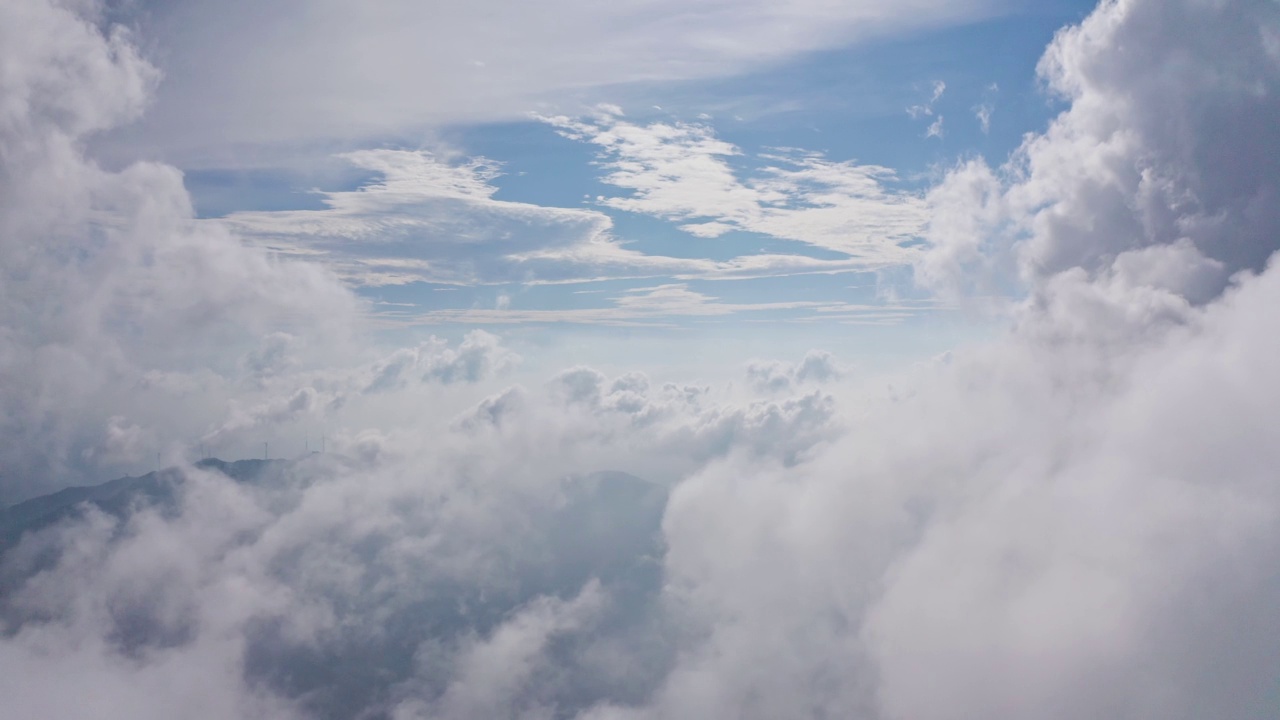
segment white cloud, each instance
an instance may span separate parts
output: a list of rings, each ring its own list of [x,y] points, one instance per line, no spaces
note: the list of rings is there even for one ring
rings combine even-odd
[[[611,4],[565,0],[535,8],[502,0],[425,6],[401,0],[367,7],[334,1],[225,2],[214,8],[192,0],[146,5],[128,16],[163,60],[166,76],[151,116],[128,136],[132,146],[160,144],[169,158],[243,163],[247,154],[230,151],[245,144],[302,142],[417,133],[431,125],[513,118],[549,102],[577,102],[583,93],[608,86],[612,95],[627,84],[732,75],[808,52],[878,37],[970,20],[996,10],[1000,3],[983,0],[915,0],[896,2],[804,0],[783,5],[759,0],[641,0]]]
[[[537,701],[535,679],[551,660],[547,655],[547,645],[559,636],[590,622],[604,600],[598,584],[587,584],[571,602],[542,597],[521,609],[483,640],[472,640],[461,651],[456,663],[456,673],[439,699],[431,704],[415,698],[401,701],[392,714],[397,720],[417,718],[454,718],[543,716],[554,711],[554,707],[540,707]],[[423,667],[425,673],[434,674],[438,668]]]
[[[735,168],[729,159],[742,156],[741,149],[716,137],[709,125],[654,122],[644,126],[628,122],[615,113],[601,112],[588,119],[557,117],[545,119],[568,137],[598,145],[606,172],[601,181],[631,192],[627,196],[601,198],[598,202],[610,208],[651,215],[682,223],[681,228],[698,237],[717,237],[733,230],[753,232],[841,253],[865,268],[908,262],[913,254],[902,244],[918,238],[926,219],[923,201],[912,193],[892,188],[897,179],[892,170],[884,167],[829,160],[819,154],[783,149],[758,156],[767,165],[749,171]]]
[[[229,400],[225,418],[217,427],[204,433],[199,440],[202,446],[218,450],[237,442],[242,445],[251,431],[259,437],[274,428],[293,425],[306,418],[318,423],[339,413],[347,404],[360,397],[420,390],[426,385],[474,384],[509,371],[521,361],[520,356],[503,346],[499,337],[480,330],[472,330],[454,348],[446,341],[433,336],[416,346],[397,349],[385,356],[350,369],[331,367],[321,369],[307,368],[265,379],[258,376],[259,393],[244,393]],[[269,336],[263,345],[273,347],[276,339]]]
[[[989,134],[992,116],[994,112],[994,105],[987,103],[974,107],[974,114],[979,123],[980,128],[984,134]]]
[[[356,190],[323,193],[328,209],[314,210],[238,212],[210,223],[224,226],[254,244],[284,256],[324,263],[352,284],[367,286],[397,285],[415,282],[544,284],[644,277],[731,279],[810,273],[844,272],[891,261],[880,252],[847,260],[816,259],[802,255],[768,254],[745,255],[725,261],[652,255],[625,247],[612,234],[612,220],[600,211],[551,207],[492,199],[497,189],[490,181],[501,171],[495,163],[482,158],[453,163],[425,151],[380,150],[346,154],[345,158],[360,167],[378,172],[382,178]],[[878,189],[875,178],[888,171],[860,168],[847,178],[838,166],[809,157],[759,183],[762,191],[777,199],[810,184],[837,192],[875,197]],[[819,200],[804,216],[780,208],[755,221],[761,231],[835,233],[849,223],[847,199]],[[893,205],[918,201],[888,198],[889,209],[867,214],[865,232],[883,229],[883,225],[906,222],[898,217],[910,210],[893,210]]]
[[[928,100],[920,104],[914,105],[907,108],[907,112],[910,117],[914,119],[929,117],[934,116],[934,107],[944,94],[946,89],[946,83],[940,80],[935,80],[932,84],[931,94]]]
[[[1260,270],[1275,247],[1273,230],[1280,222],[1274,202],[1280,169],[1270,148],[1276,140],[1268,121],[1278,104],[1268,91],[1280,72],[1265,39],[1275,15],[1270,7],[1231,14],[1215,5],[1108,3],[1082,24],[1062,33],[1042,58],[1038,70],[1050,89],[1072,102],[1045,133],[1030,137],[1008,164],[986,182],[981,223],[973,225],[978,215],[933,223],[932,238],[936,251],[924,260],[927,274],[939,275],[943,263],[954,263],[974,231],[1006,246],[1024,284],[1079,267],[1092,276],[1106,271],[1119,254],[1187,239],[1204,258],[1207,273],[1215,261],[1223,264],[1214,284],[1197,272],[1195,287],[1169,289],[1199,303],[1214,295],[1234,270]],[[975,166],[954,174],[934,193],[942,202],[963,192],[956,184],[972,188],[976,174],[990,172]],[[1188,41],[1232,43],[1231,55],[1202,62]],[[1146,54],[1134,54],[1125,49],[1136,42]],[[1169,42],[1150,39],[1158,32],[1168,33]]]
[[[753,361],[748,364],[746,370],[748,381],[757,391],[767,393],[792,390],[795,386],[807,383],[824,383],[840,379],[847,372],[846,368],[829,353],[821,350],[811,350],[800,362],[792,365],[777,361]]]
[[[669,325],[688,318],[721,317],[742,313],[786,312],[791,322],[858,322],[894,324],[911,317],[949,308],[938,304],[900,302],[872,304],[860,304],[837,301],[813,301],[783,300],[764,302],[730,302],[690,289],[687,283],[670,283],[663,285],[628,289],[607,298],[611,305],[593,308],[547,309],[477,308],[453,310],[432,310],[403,317],[406,323],[437,323],[444,322],[474,324],[547,323],[566,323],[612,325]]]
[[[938,115],[930,125],[926,129],[925,137],[935,137],[939,138],[943,137],[944,133],[943,127],[944,119],[943,115]]]
[[[978,120],[981,131],[985,134],[989,134],[990,130],[992,117],[995,111],[995,99],[999,91],[999,87],[997,83],[992,83],[984,89],[982,96],[982,102],[972,108],[975,118]]]
[[[272,466],[258,483],[185,466],[185,482],[155,476],[157,507],[116,516],[93,510],[29,537],[0,560],[0,695],[24,716],[169,717],[456,716],[626,718],[912,717],[919,720],[1108,718],[1253,720],[1271,714],[1280,662],[1280,512],[1277,357],[1280,272],[1273,260],[1280,224],[1268,203],[1279,175],[1274,155],[1280,7],[1246,1],[1128,0],[1104,3],[1080,27],[1058,34],[1042,68],[1072,107],[1025,146],[1009,170],[966,162],[931,193],[933,243],[920,275],[959,290],[1016,279],[1027,289],[1002,336],[864,386],[843,381],[765,399],[741,399],[727,383],[660,383],[645,374],[573,367],[522,389],[403,381],[407,377],[465,380],[496,368],[502,346],[484,334],[367,359],[321,331],[355,312],[335,281],[185,224],[173,173],[153,165],[112,175],[83,162],[55,114],[26,122],[50,133],[0,135],[25,164],[3,167],[0,211],[4,260],[2,361],[5,471],[61,451],[33,445],[73,426],[84,447],[114,433],[125,448],[136,427],[167,430],[156,392],[290,398],[382,384],[419,393],[350,392],[336,453]],[[719,301],[673,283],[618,295],[627,313],[720,312]],[[817,353],[797,367],[763,369],[796,383],[828,373],[830,359]],[[177,420],[213,417],[198,398],[163,396]],[[55,14],[53,39],[94,33]],[[202,273],[184,273],[170,245],[199,259]],[[470,387],[488,401],[447,395]]]
[[[483,158],[452,164],[426,152],[379,150],[346,154],[345,158],[358,167],[380,173],[381,179],[356,190],[324,193],[327,209],[236,213],[219,222],[258,245],[295,257],[321,259],[356,284],[379,285],[419,281],[462,283],[519,280],[529,272],[510,257],[526,252],[584,244],[607,232],[611,224],[607,216],[592,211],[547,207],[491,199],[497,188],[490,183],[499,171],[497,165]]]
[[[187,408],[154,402],[164,389],[148,380],[154,373],[233,365],[249,343],[270,332],[305,330],[315,342],[332,343],[333,354],[362,307],[334,278],[313,265],[278,262],[262,252],[248,250],[221,229],[196,223],[179,173],[168,165],[134,163],[117,172],[103,169],[80,154],[88,135],[136,116],[158,74],[139,58],[122,29],[102,33],[63,4],[21,0],[0,7],[0,54],[5,67],[0,96],[0,260],[5,276],[0,298],[0,425],[6,441],[0,448],[0,493],[12,498],[50,483],[78,479],[93,466],[87,459],[137,456],[112,439],[101,445],[104,426],[121,441],[144,434],[124,429],[166,427],[161,444],[174,432],[191,431],[190,418],[200,414],[206,398],[190,398]],[[128,426],[109,419],[128,418]]]

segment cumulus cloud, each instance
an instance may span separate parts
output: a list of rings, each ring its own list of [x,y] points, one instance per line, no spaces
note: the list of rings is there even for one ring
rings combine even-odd
[[[1280,663],[1280,485],[1274,371],[1280,274],[1273,261],[1280,225],[1268,202],[1276,184],[1274,103],[1280,79],[1280,7],[1250,0],[1111,0],[1053,40],[1040,71],[1071,106],[999,169],[976,159],[956,168],[931,193],[930,243],[918,275],[961,296],[996,288],[1013,297],[1004,334],[883,380],[839,379],[831,357],[814,352],[797,365],[754,365],[770,396],[741,398],[729,383],[667,383],[647,374],[575,367],[446,412],[440,404],[381,429],[349,428],[334,438],[338,452],[288,462],[190,466],[129,481],[134,502],[95,501],[42,526],[37,505],[7,507],[0,519],[40,525],[0,559],[0,691],[28,716],[231,717],[571,717],[601,719],[835,717],[1022,720],[1091,717],[1254,720],[1272,715]],[[3,287],[49,317],[79,323],[58,335],[59,351],[110,357],[155,388],[230,386],[291,398],[343,391],[349,405],[382,402],[403,386],[460,387],[501,365],[501,345],[484,334],[321,369],[305,365],[313,332],[265,325],[243,308],[237,274],[226,272],[234,294],[188,287],[213,315],[181,350],[213,357],[205,373],[149,358],[131,338],[188,326],[187,304],[155,288],[167,310],[111,325],[115,285],[88,282],[107,309],[90,316],[74,291],[57,304],[28,283]],[[5,422],[24,428],[32,406],[91,412],[94,443],[107,431],[127,447],[135,413],[104,413],[83,394],[37,394],[67,376],[36,373],[37,330],[5,306],[3,360],[35,380],[5,388]],[[18,238],[93,239],[112,260],[106,278],[127,277],[147,288],[147,263],[126,262],[143,217],[136,196],[105,229],[64,210]],[[220,256],[291,294],[299,272],[330,311],[349,301],[334,281],[228,243]],[[37,142],[31,173],[55,161],[115,188],[133,176],[106,173]],[[68,13],[53,13],[65,36],[112,42]],[[180,223],[168,242],[201,249],[214,240]],[[220,345],[222,319],[256,328],[249,340]],[[636,303],[690,302],[682,288],[666,286]],[[20,266],[56,279],[48,261]],[[4,205],[6,223],[35,222]],[[71,263],[76,281],[100,278]],[[0,245],[16,258],[25,244]]]
[[[830,353],[818,350],[812,350],[798,363],[791,365],[777,361],[752,361],[747,365],[746,372],[748,382],[759,392],[790,391],[794,386],[806,383],[824,383],[840,379],[847,370]]]
[[[1139,2],[1107,2],[1084,22],[1061,32],[1039,63],[1039,71],[1047,86],[1072,104],[1044,133],[1029,138],[1007,165],[990,172],[982,162],[948,177],[931,198],[948,216],[933,222],[931,235],[935,249],[924,261],[926,276],[960,278],[970,273],[964,258],[976,233],[1007,246],[1003,253],[1018,265],[1016,276],[1031,288],[1047,276],[1079,269],[1091,275],[1108,271],[1117,255],[1186,240],[1203,259],[1182,274],[1188,285],[1165,288],[1196,303],[1215,297],[1235,270],[1261,270],[1275,248],[1276,204],[1271,202],[1280,173],[1270,144],[1275,141],[1269,120],[1277,110],[1273,92],[1278,73],[1273,32],[1275,9],[1264,4],[1236,10],[1237,4],[1176,3],[1167,7]],[[965,218],[951,217],[952,202],[967,196],[983,211]],[[1201,58],[1196,43],[1233,43],[1232,53]]]
[[[112,708],[154,717],[170,709],[187,684],[156,690],[153,678],[199,679],[224,698],[204,711],[210,717],[275,712],[287,717],[354,717],[365,711],[401,717],[467,717],[482,711],[510,717],[588,708],[605,699],[636,698],[658,684],[675,648],[661,608],[661,521],[668,485],[713,458],[739,452],[793,466],[835,432],[830,398],[816,394],[781,401],[734,403],[708,387],[657,385],[639,373],[611,378],[586,367],[560,373],[544,387],[503,393],[440,434],[397,433],[333,438],[339,452],[292,462],[202,466],[140,479],[134,503],[102,505],[27,536],[0,564],[0,618],[21,632],[5,638],[3,652],[39,671],[43,681],[27,687],[5,678],[17,707],[48,708],[39,697],[84,674],[105,684],[136,683],[156,694],[144,708],[122,688]],[[638,468],[656,483],[621,473],[581,473],[582,468]],[[19,504],[9,518],[27,518],[35,509]],[[62,697],[64,711],[77,712],[74,700]],[[62,649],[77,636],[76,652]]]
[[[164,388],[151,383],[147,392],[137,392],[150,373],[228,366],[262,335],[293,330],[336,341],[361,306],[332,276],[312,265],[279,262],[264,253],[247,249],[225,231],[195,222],[180,174],[173,167],[142,162],[112,172],[84,158],[82,146],[92,134],[137,116],[159,74],[139,56],[122,28],[103,31],[65,4],[22,0],[0,9],[6,71],[0,85],[0,154],[0,261],[5,275],[0,299],[0,429],[8,440],[0,450],[0,493],[9,498],[80,477],[94,453],[103,429],[114,416],[148,427],[197,411],[200,400],[179,411],[178,396],[156,403]]]
[[[292,425],[305,418],[320,419],[334,416],[351,402],[363,397],[413,392],[432,385],[472,384],[503,374],[519,364],[521,357],[503,345],[498,337],[481,330],[472,330],[454,347],[447,341],[433,336],[416,346],[397,349],[385,356],[351,368],[310,369],[277,376],[265,382],[258,376],[257,393],[242,393],[229,399],[225,421],[200,437],[201,446],[217,449],[235,441],[244,441],[250,431],[260,434],[272,428]],[[264,351],[274,353],[280,342],[280,335],[272,335],[265,340],[262,349],[250,354],[249,358],[260,358]]]

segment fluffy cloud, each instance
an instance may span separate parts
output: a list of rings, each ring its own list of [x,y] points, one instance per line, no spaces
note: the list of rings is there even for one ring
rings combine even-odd
[[[150,505],[92,507],[32,534],[0,559],[0,677],[5,701],[29,715],[169,717],[197,706],[204,717],[574,717],[603,719],[801,717],[1247,719],[1270,717],[1280,668],[1280,497],[1275,378],[1280,271],[1270,260],[1280,227],[1265,201],[1277,181],[1272,104],[1280,82],[1280,12],[1272,2],[1185,0],[1109,1],[1053,41],[1041,69],[1071,106],[1000,170],[975,160],[953,171],[932,194],[931,244],[919,274],[956,291],[1023,288],[1004,335],[885,380],[804,385],[834,374],[830,357],[815,353],[797,366],[757,365],[753,372],[778,394],[744,400],[726,383],[660,383],[646,375],[577,367],[448,412],[440,403],[381,427],[335,433],[335,453],[288,463],[186,467],[145,480]],[[474,378],[501,365],[501,346],[483,334],[344,365],[308,367],[309,333],[269,326],[232,351],[195,335],[183,349],[239,370],[238,386],[284,398],[339,389],[368,416],[395,410],[387,390]],[[131,331],[21,284],[46,317],[74,307],[85,333],[65,331],[60,340],[83,354],[113,343],[152,388],[202,387],[210,375],[160,362],[141,365]],[[34,403],[67,412],[98,408],[77,396],[6,388],[6,422]],[[226,254],[273,277],[286,298],[294,270],[234,245]],[[138,333],[187,327],[181,302],[139,317]],[[6,314],[4,358],[32,353],[34,330]],[[136,422],[99,411],[97,424],[126,448]],[[238,323],[254,323],[236,294],[203,300]],[[147,280],[146,264],[116,261],[111,275]],[[173,232],[169,241],[187,247],[203,236]],[[121,242],[106,230],[66,236]],[[689,300],[670,287],[654,302]],[[7,509],[5,522],[33,508]]]
[[[255,376],[254,392],[244,388],[228,399],[226,415],[222,423],[199,438],[202,448],[217,450],[234,443],[243,445],[251,432],[260,437],[277,427],[295,425],[301,420],[309,419],[316,423],[339,416],[348,405],[370,400],[377,407],[377,396],[395,394],[402,396],[417,394],[436,386],[477,383],[502,374],[519,364],[521,357],[502,345],[498,337],[478,329],[468,333],[456,347],[434,335],[416,346],[397,349],[382,357],[351,368],[311,368],[269,377]],[[280,334],[266,337],[261,348],[250,353],[246,358],[252,365],[266,356],[273,357],[275,363],[290,362],[290,356],[280,356]]]
[[[131,510],[127,502],[43,529],[3,556],[0,573],[0,619],[21,631],[4,641],[3,652],[43,679],[26,687],[13,675],[4,681],[17,706],[43,709],[40,693],[68,695],[57,678],[137,685],[156,695],[144,708],[120,689],[110,710],[158,715],[169,710],[187,684],[154,687],[166,677],[200,678],[223,698],[202,712],[212,717],[279,713],[304,717],[352,717],[377,710],[398,717],[465,717],[481,711],[514,717],[629,697],[658,684],[674,650],[661,610],[661,521],[668,483],[729,452],[792,466],[835,433],[831,398],[815,394],[774,402],[733,403],[708,387],[656,385],[639,373],[613,378],[580,367],[555,376],[544,388],[507,391],[439,433],[362,434],[332,438],[339,453],[286,462],[194,467],[142,480],[155,507]],[[582,474],[582,468],[636,467],[658,483],[619,473]],[[8,517],[26,517],[39,509],[18,505]]]
[[[823,383],[839,379],[845,374],[845,368],[828,352],[815,350],[809,352],[798,364],[790,365],[777,361],[752,361],[747,365],[746,372],[748,381],[758,392],[774,392],[791,390],[794,386],[806,383]]]
[[[7,439],[0,451],[0,493],[11,498],[52,482],[75,479],[84,469],[85,450],[106,432],[119,440],[126,425],[162,406],[137,390],[149,373],[231,364],[245,345],[272,331],[303,328],[312,337],[336,341],[359,311],[359,304],[335,279],[315,266],[277,262],[264,253],[248,250],[224,231],[195,222],[180,174],[171,167],[143,162],[110,172],[85,159],[80,150],[89,135],[136,116],[158,74],[141,59],[119,27],[105,34],[63,4],[22,0],[0,9],[6,71],[0,85],[0,155],[0,265],[5,269],[0,310],[0,430]]]
[[[934,248],[922,263],[923,276],[936,284],[968,283],[979,268],[1001,264],[1033,292],[1054,274],[1084,271],[1091,278],[1120,268],[1147,275],[1141,282],[1198,303],[1216,296],[1236,270],[1261,270],[1276,246],[1275,229],[1280,223],[1275,198],[1280,170],[1271,145],[1277,141],[1270,120],[1278,110],[1274,89],[1280,76],[1274,30],[1280,11],[1266,3],[1179,3],[1107,2],[1084,22],[1060,33],[1041,60],[1039,70],[1048,87],[1071,103],[1045,133],[1029,138],[1007,165],[994,172],[979,160],[954,173],[930,195],[935,211],[930,233]],[[1232,52],[1218,55],[1203,52],[1205,45],[1231,43]]]

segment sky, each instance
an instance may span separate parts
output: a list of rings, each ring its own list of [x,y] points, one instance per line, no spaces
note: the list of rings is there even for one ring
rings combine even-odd
[[[164,499],[85,507],[0,551],[0,695],[24,717],[170,718],[856,718],[868,720],[1271,719],[1280,705],[1280,430],[1276,302],[1280,301],[1280,6],[1272,0],[875,0],[546,2],[0,0],[0,523],[39,511],[24,500],[154,470]],[[206,461],[275,458],[224,472]]]
[[[223,220],[243,240],[283,255],[324,263],[372,306],[379,322],[407,339],[433,333],[459,338],[470,327],[484,327],[539,342],[564,338],[596,347],[592,357],[561,355],[555,360],[660,364],[673,330],[686,354],[785,352],[800,356],[824,338],[831,322],[859,327],[836,349],[877,370],[944,351],[959,340],[986,332],[986,324],[917,291],[909,270],[928,217],[921,197],[933,177],[972,152],[1008,157],[1024,133],[1045,124],[1055,108],[1034,73],[1035,60],[1056,29],[1088,12],[1084,3],[985,3],[862,4],[748,8],[714,3],[687,11],[655,2],[582,17],[578,31],[555,22],[515,34],[530,60],[516,66],[507,27],[476,7],[361,11],[325,6],[301,15],[265,8],[212,20],[206,7],[176,3],[133,12],[164,74],[142,119],[94,141],[100,157],[155,157],[180,167],[198,217]],[[449,44],[441,48],[413,33],[388,32],[396,12],[425,25],[433,12],[447,15]],[[564,31],[593,39],[572,53],[551,49]],[[644,340],[624,350],[605,339],[619,328]],[[714,338],[714,346],[689,341],[690,334]],[[366,53],[374,39],[386,49]]]

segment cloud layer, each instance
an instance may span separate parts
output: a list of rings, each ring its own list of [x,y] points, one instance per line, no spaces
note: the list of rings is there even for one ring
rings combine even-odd
[[[928,720],[1114,718],[1259,720],[1273,715],[1280,667],[1280,485],[1276,485],[1280,272],[1270,260],[1278,242],[1275,98],[1280,88],[1280,8],[1254,0],[1109,0],[1049,45],[1040,73],[1070,106],[999,169],[977,159],[954,168],[929,194],[929,243],[916,273],[954,296],[1020,288],[1007,331],[995,339],[863,384],[821,351],[792,364],[757,360],[740,375],[684,384],[578,366],[515,386],[489,379],[516,360],[495,336],[479,333],[368,357],[347,341],[360,307],[334,277],[301,260],[279,261],[208,224],[194,223],[175,171],[153,164],[107,173],[78,153],[84,134],[137,114],[153,75],[121,35],[106,34],[60,6],[27,0],[0,7],[0,30],[26,25],[31,42],[0,42],[24,73],[5,75],[0,206],[6,278],[0,324],[1,395],[7,492],[75,475],[73,464],[126,454],[171,424],[278,423],[303,412],[342,414],[328,454],[272,465],[252,481],[184,463],[169,475],[171,499],[114,513],[95,510],[32,535],[0,559],[0,694],[24,715],[120,717],[574,717],[588,719],[843,717]],[[438,198],[488,199],[483,183],[430,176]],[[636,302],[690,302],[685,290],[667,285]],[[101,455],[85,454],[89,428],[101,430]]]
[[[227,152],[247,144],[345,139],[419,132],[431,124],[510,119],[549,102],[578,103],[598,87],[730,75],[803,53],[927,27],[965,21],[996,11],[1007,3],[988,0],[912,0],[889,4],[862,0],[838,3],[810,0],[779,5],[770,2],[641,0],[606,4],[567,0],[533,8],[496,0],[425,6],[402,0],[361,8],[337,1],[252,3],[238,0],[217,7],[186,1],[143,4],[128,18],[157,40],[169,80],[160,89],[155,110],[131,139],[133,146],[161,144],[170,155],[242,163],[245,156]]]
[[[467,284],[587,282],[619,278],[738,279],[865,270],[903,262],[913,256],[898,244],[915,238],[923,226],[923,201],[909,194],[889,191],[879,185],[888,170],[829,162],[819,157],[771,158],[788,166],[765,168],[763,178],[743,184],[716,154],[736,154],[738,149],[710,138],[707,127],[695,130],[720,149],[707,149],[701,158],[681,137],[667,138],[668,125],[643,128],[627,125],[639,135],[652,136],[649,149],[615,149],[621,163],[638,163],[641,169],[606,177],[609,184],[646,188],[634,198],[601,199],[604,206],[682,220],[702,219],[682,227],[697,237],[710,238],[738,229],[836,250],[846,258],[822,259],[801,253],[750,253],[724,260],[649,254],[625,245],[613,235],[613,219],[598,210],[552,207],[493,199],[499,166],[483,158],[453,163],[425,151],[383,150],[348,153],[343,158],[383,177],[356,190],[323,193],[326,210],[236,212],[215,223],[264,248],[287,256],[323,262],[355,285],[372,287],[420,282]],[[583,133],[589,126],[562,117],[556,123]],[[597,134],[591,142],[606,142]]]

